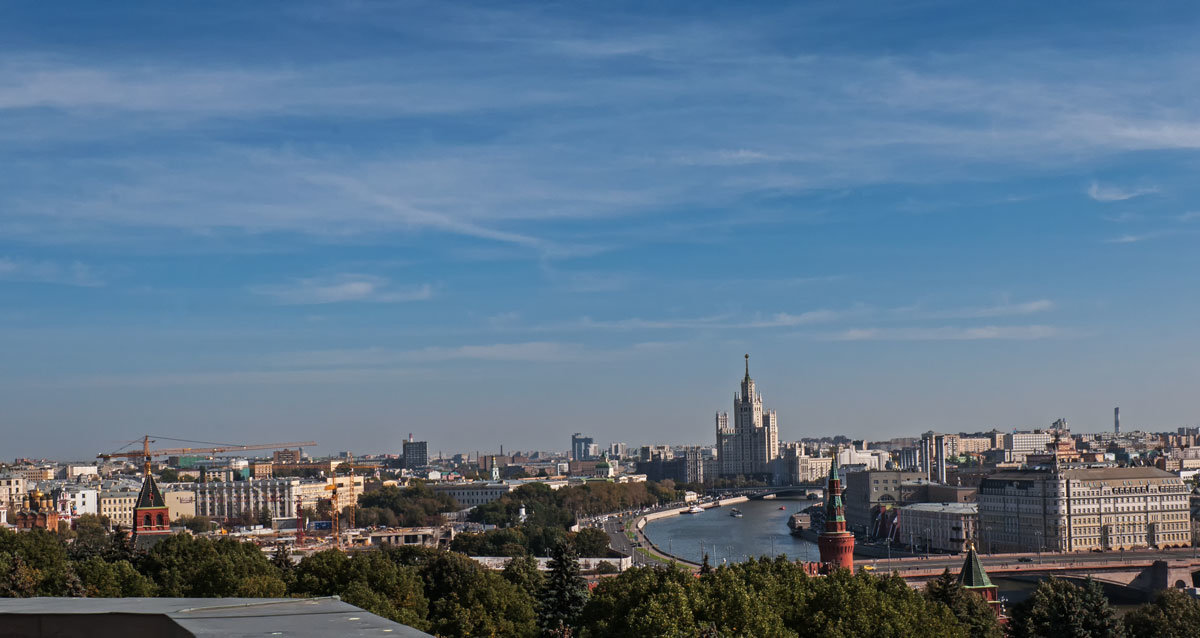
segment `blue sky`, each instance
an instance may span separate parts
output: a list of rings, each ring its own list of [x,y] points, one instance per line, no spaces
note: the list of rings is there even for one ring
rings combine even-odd
[[[292,2],[164,6],[158,3],[10,3],[0,10],[0,414],[12,455],[84,456],[115,447],[145,432],[216,441],[318,440],[326,450],[390,451],[411,431],[440,450],[565,449],[570,433],[583,430],[601,441],[709,443],[714,412],[728,407],[745,354],[786,439],[835,433],[879,439],[921,431],[1032,427],[1066,416],[1081,431],[1110,427],[1112,405],[1121,404],[1127,427],[1171,428],[1196,422],[1200,120],[1194,3],[1091,3],[1085,8],[1029,3],[514,3]]]

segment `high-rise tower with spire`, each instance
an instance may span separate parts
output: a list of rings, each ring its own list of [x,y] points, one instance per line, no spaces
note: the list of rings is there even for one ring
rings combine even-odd
[[[763,397],[756,392],[755,381],[750,377],[748,363],[749,355],[745,354],[745,374],[740,386],[740,392],[734,395],[733,423],[731,428],[728,413],[716,413],[716,434],[720,474],[724,476],[738,476],[763,475],[771,472],[770,463],[779,457],[778,426],[776,412],[763,410]]]

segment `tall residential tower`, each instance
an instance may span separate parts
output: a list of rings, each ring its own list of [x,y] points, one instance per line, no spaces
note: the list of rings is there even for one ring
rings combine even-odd
[[[776,412],[764,410],[762,396],[756,392],[754,380],[749,376],[747,353],[745,375],[741,383],[740,394],[734,394],[733,424],[730,428],[728,413],[716,413],[716,437],[720,475],[725,476],[737,476],[762,475],[771,472],[770,463],[779,457],[778,426]]]

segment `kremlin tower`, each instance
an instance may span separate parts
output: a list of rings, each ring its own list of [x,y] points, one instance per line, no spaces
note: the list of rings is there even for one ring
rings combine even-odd
[[[147,550],[165,537],[171,535],[169,509],[156,483],[150,473],[146,472],[142,488],[134,507],[133,544],[138,549]]]
[[[969,542],[967,556],[958,577],[958,582],[963,588],[978,594],[983,598],[1002,623],[1008,622],[1004,612],[1003,603],[999,598],[998,587],[992,583],[978,556],[973,542]]]
[[[846,568],[853,571],[853,552],[855,541],[853,534],[847,531],[843,505],[841,497],[842,489],[835,456],[829,473],[825,509],[825,529],[818,538],[820,561],[832,569]]]

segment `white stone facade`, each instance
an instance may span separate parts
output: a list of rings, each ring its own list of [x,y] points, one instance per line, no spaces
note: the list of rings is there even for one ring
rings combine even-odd
[[[235,518],[246,512],[253,514],[263,510],[268,511],[273,518],[295,518],[298,498],[302,508],[315,507],[320,500],[330,498],[333,491],[326,489],[336,479],[312,480],[293,478],[272,478],[268,479],[241,481],[231,481],[197,484],[195,488],[195,510],[197,515],[224,520]],[[357,502],[357,497],[362,493],[363,477],[355,475],[352,489],[349,476],[338,476],[336,480],[338,487],[338,505],[340,509]]]
[[[934,551],[958,553],[965,551],[967,542],[976,538],[978,519],[978,509],[976,503],[918,503],[900,507],[899,516],[899,541],[920,548],[927,546]]]
[[[1189,546],[1191,539],[1189,488],[1179,477],[1155,468],[1065,468],[1057,470],[1000,472],[983,480],[978,491],[981,549],[991,552],[1036,551],[1077,551]]]

